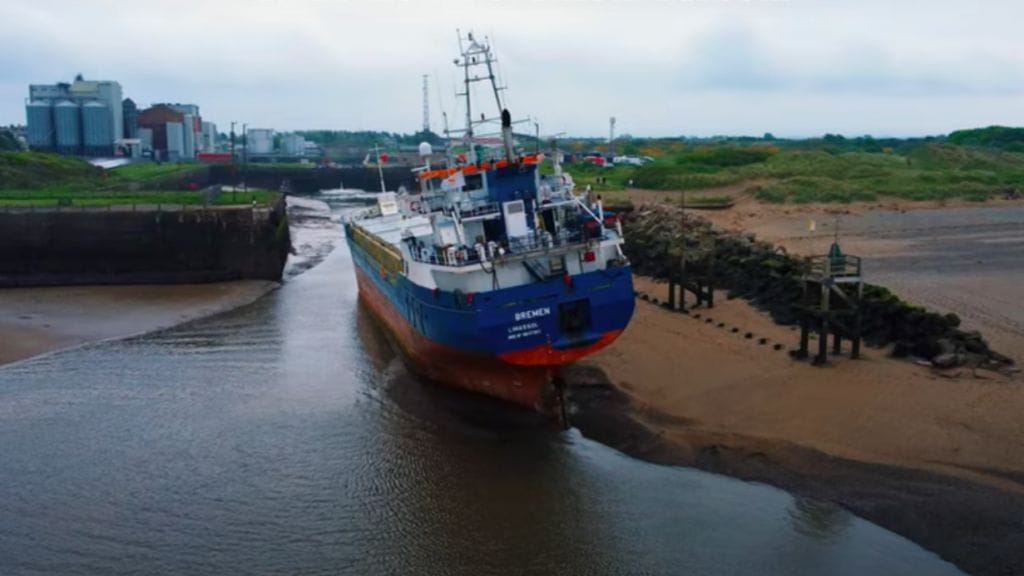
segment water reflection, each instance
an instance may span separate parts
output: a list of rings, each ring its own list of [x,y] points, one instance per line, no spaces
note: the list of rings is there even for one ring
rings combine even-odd
[[[791,505],[788,509],[789,514],[794,530],[802,534],[825,541],[835,541],[850,527],[853,517],[849,512],[833,504],[803,497],[794,497]]]

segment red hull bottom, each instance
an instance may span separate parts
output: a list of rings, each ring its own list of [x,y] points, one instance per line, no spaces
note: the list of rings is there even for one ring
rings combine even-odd
[[[437,343],[423,336],[395,309],[360,268],[356,267],[356,272],[360,298],[375,317],[388,331],[401,349],[410,367],[419,375],[441,384],[487,395],[536,410],[545,411],[553,399],[552,377],[557,374],[558,366],[529,366],[508,364],[495,357],[474,354]]]

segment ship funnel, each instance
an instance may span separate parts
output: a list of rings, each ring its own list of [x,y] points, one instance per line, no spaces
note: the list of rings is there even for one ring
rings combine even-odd
[[[514,161],[511,114],[507,109],[503,109],[501,113],[502,133],[502,137],[507,159],[510,163]]]

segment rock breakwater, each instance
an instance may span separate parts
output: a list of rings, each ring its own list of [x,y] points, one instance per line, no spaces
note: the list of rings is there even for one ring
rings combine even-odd
[[[729,296],[743,298],[770,314],[776,322],[788,326],[799,322],[798,304],[802,296],[802,277],[809,271],[809,259],[788,254],[784,249],[757,239],[753,234],[730,234],[719,229],[706,219],[667,204],[639,206],[624,217],[628,241],[625,248],[636,273],[664,280],[676,275],[685,254],[686,268],[696,274],[711,275],[716,288],[728,290]],[[891,346],[892,355],[900,357],[913,356],[925,359],[938,367],[970,366],[997,369],[1012,365],[1011,359],[991,349],[979,332],[960,330],[960,319],[954,314],[940,314],[903,301],[885,287],[865,283],[864,292],[862,334],[867,343],[876,346]]]

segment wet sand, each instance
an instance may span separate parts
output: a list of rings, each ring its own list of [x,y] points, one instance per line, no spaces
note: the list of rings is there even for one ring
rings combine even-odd
[[[727,300],[722,293],[713,310],[695,309],[688,317],[640,300],[633,320],[619,341],[574,368],[572,398],[578,409],[573,422],[586,434],[632,454],[655,461],[696,466],[769,483],[834,502],[921,543],[974,572],[998,574],[1007,564],[1024,571],[1024,464],[1024,378],[967,368],[946,373],[888,357],[885,350],[866,348],[861,361],[840,357],[824,368],[793,360],[787,352],[798,344],[798,332],[780,325],[742,300]],[[635,279],[637,290],[663,300],[668,288],[647,278]]]
[[[782,246],[792,253],[806,255],[826,253],[838,227],[843,251],[865,258],[865,278],[869,282],[885,286],[905,300],[943,313],[952,312],[961,317],[964,329],[980,331],[996,350],[1024,363],[1024,201],[993,201],[985,203],[924,203],[890,202],[844,206],[830,205],[766,205],[741,197],[733,210],[705,211],[702,215],[727,230],[753,233],[759,238]]]
[[[846,253],[863,257],[865,280],[889,288],[904,300],[943,313],[953,312],[961,318],[964,330],[979,330],[995,350],[1024,364],[1024,216],[1024,201],[997,199],[982,203],[957,200],[941,202],[912,202],[893,198],[871,203],[833,204],[764,204],[744,193],[752,182],[734,186],[687,193],[687,198],[729,196],[736,204],[726,210],[693,210],[727,231],[755,234],[759,239],[775,243],[798,255],[818,255],[827,253],[838,225],[841,246]],[[681,192],[632,189],[611,194],[610,198],[630,198],[635,204],[680,201]]]
[[[799,332],[777,324],[742,300],[728,300],[722,293],[713,309],[696,309],[687,317],[641,301],[627,332],[613,346],[590,359],[641,405],[701,423],[703,430],[777,439],[857,460],[916,467],[957,475],[1002,486],[1008,473],[1024,473],[1024,377],[968,368],[941,373],[905,360],[889,358],[885,349],[864,348],[861,361],[840,357],[821,369],[792,359],[787,351],[798,346]],[[637,278],[637,290],[664,299],[668,288],[649,279]]]
[[[208,284],[93,286],[15,288],[0,290],[0,365],[25,359],[37,355],[96,341],[127,337],[166,328],[192,320],[220,313],[251,303],[281,284],[257,279]],[[284,270],[285,281],[299,275],[320,263],[332,250],[341,236],[340,226],[328,205],[319,201],[298,197],[287,197],[293,249]]]
[[[631,454],[657,462],[692,466],[776,485],[793,492],[833,502],[917,542],[974,574],[1024,574],[1024,376],[966,369],[941,372],[903,360],[889,358],[886,350],[867,348],[861,361],[841,357],[821,368],[793,360],[787,352],[798,345],[799,332],[777,324],[745,302],[725,300],[723,293],[712,310],[697,309],[686,317],[640,300],[633,322],[617,343],[573,369],[573,422],[586,434]],[[798,254],[824,254],[833,240],[837,221],[844,252],[865,257],[865,279],[889,288],[908,301],[961,316],[963,328],[980,330],[995,349],[1024,362],[1024,306],[1020,302],[1024,273],[1024,202],[995,201],[982,204],[885,202],[853,205],[764,205],[744,196],[741,189],[705,191],[704,195],[730,195],[736,202],[734,209],[698,212],[725,230],[756,235]],[[649,279],[636,278],[637,289],[664,301],[668,288]],[[629,191],[634,202],[666,201],[666,193]]]
[[[100,340],[125,337],[166,328],[177,324],[229,310],[252,302],[279,285],[275,282],[249,280],[220,283],[191,285],[87,286],[0,289],[0,364],[10,363],[37,355]]]

